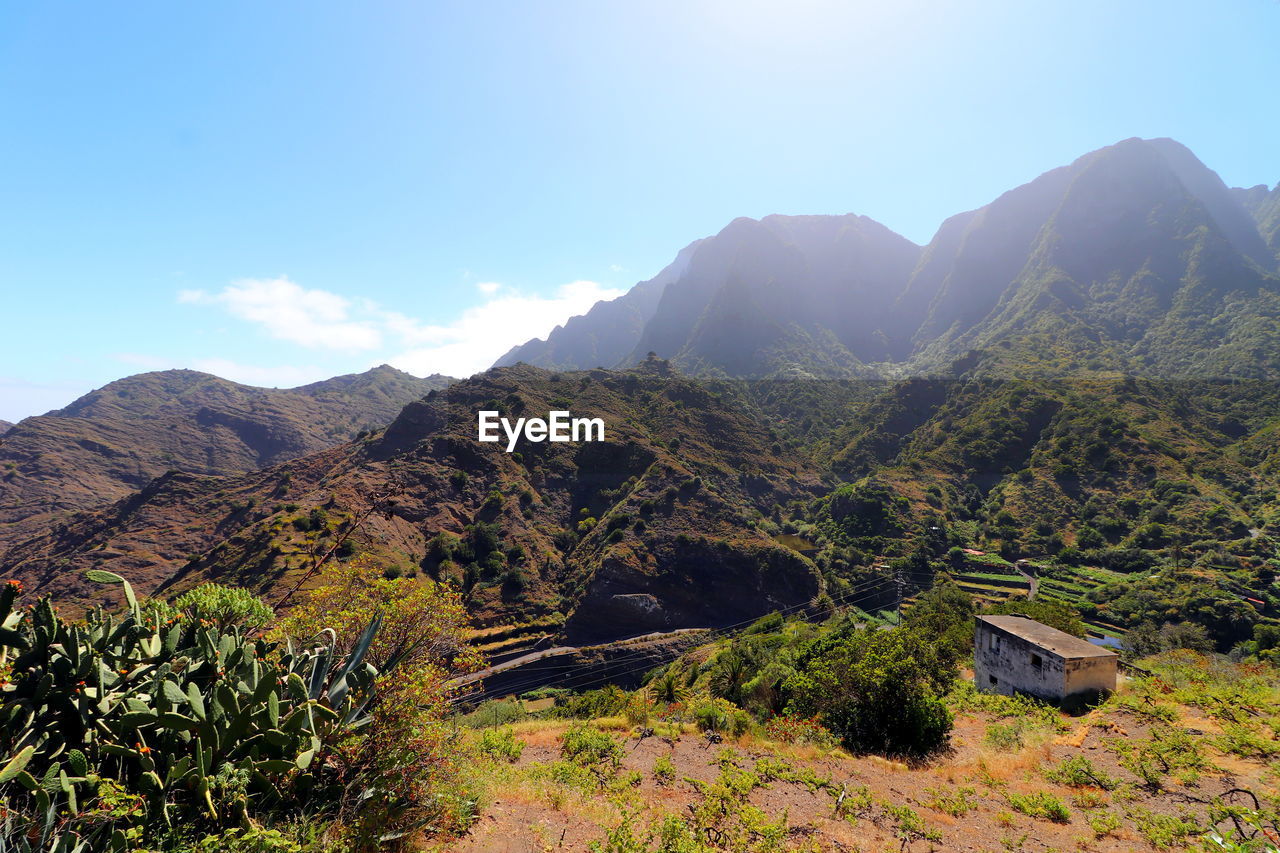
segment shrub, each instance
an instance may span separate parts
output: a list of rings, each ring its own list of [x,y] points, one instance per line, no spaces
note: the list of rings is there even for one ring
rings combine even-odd
[[[727,734],[733,737],[739,737],[750,728],[751,718],[747,713],[723,698],[716,697],[702,700],[693,704],[691,711],[694,720],[701,730]]]
[[[231,825],[249,824],[254,813],[276,818],[299,814],[304,799],[311,811],[340,808],[345,782],[345,749],[373,720],[366,711],[379,705],[377,670],[366,663],[367,653],[378,631],[378,619],[364,626],[350,648],[338,649],[331,634],[327,643],[293,651],[182,612],[165,619],[160,608],[142,608],[129,584],[117,574],[95,570],[85,573],[91,581],[120,586],[128,606],[120,620],[97,609],[75,624],[62,620],[47,599],[27,609],[15,610],[16,584],[0,586],[0,660],[8,661],[10,683],[0,696],[0,795],[18,832],[35,837],[56,827],[71,848],[81,841],[89,850],[146,845],[179,823],[192,832],[209,834]],[[216,589],[191,598],[198,603],[224,599]],[[363,787],[377,789],[388,779],[370,773]]]
[[[1129,815],[1140,835],[1153,846],[1160,849],[1168,849],[1178,846],[1186,839],[1202,832],[1199,822],[1189,815],[1179,816],[1152,812],[1146,809],[1136,808]]]
[[[556,696],[557,716],[576,719],[592,719],[620,714],[625,707],[629,697],[627,692],[611,685],[605,688],[587,691],[580,694],[563,694]]]
[[[976,790],[970,787],[961,787],[951,791],[938,788],[926,789],[925,793],[928,798],[923,802],[926,806],[954,817],[962,817],[977,808],[977,802],[975,798]]]
[[[236,626],[249,631],[261,629],[273,619],[274,613],[266,603],[246,590],[213,583],[207,583],[196,587],[180,596],[174,603],[174,608],[195,621],[206,621],[223,630]]]
[[[993,723],[988,725],[984,737],[984,743],[1001,752],[1012,752],[1022,749],[1024,742],[1025,726],[1020,720],[1010,723]]]
[[[525,742],[515,737],[513,729],[507,728],[500,729],[487,729],[482,732],[477,748],[480,753],[494,759],[513,763],[519,760],[525,746]]]
[[[676,775],[676,769],[670,757],[666,755],[661,755],[655,761],[653,767],[653,774],[655,781],[658,785],[666,786],[671,784],[675,781]]]
[[[561,755],[566,760],[582,767],[606,765],[616,768],[620,763],[624,753],[622,745],[612,736],[586,723],[578,723],[566,730],[561,739]]]
[[[461,750],[457,734],[441,722],[448,709],[452,677],[478,669],[481,657],[466,643],[467,615],[458,592],[449,586],[424,579],[384,577],[375,560],[359,557],[348,563],[329,563],[317,577],[317,584],[272,633],[304,646],[320,636],[333,636],[337,650],[346,652],[362,644],[361,625],[374,616],[381,628],[367,643],[367,659],[380,670],[395,666],[395,675],[377,678],[378,699],[359,737],[348,741],[334,761],[335,771],[350,784],[350,796],[360,798],[359,807],[347,806],[357,816],[350,830],[359,838],[375,837],[418,823],[433,822],[439,829],[470,814],[465,795],[452,796],[448,792],[460,784],[455,761]]]
[[[1118,815],[1109,811],[1103,811],[1088,816],[1087,821],[1096,838],[1101,839],[1120,829],[1121,821]]]
[[[764,734],[769,739],[785,743],[805,743],[824,748],[834,747],[838,739],[815,718],[805,718],[789,715],[780,715],[772,718],[766,725]]]
[[[952,725],[952,716],[940,698],[955,677],[955,662],[944,660],[928,638],[906,627],[882,631],[849,627],[805,645],[797,660],[797,673],[786,681],[785,688],[792,697],[788,710],[806,716],[816,716],[852,750],[920,754],[935,750],[945,742]]]
[[[1032,817],[1044,819],[1058,823],[1070,823],[1070,813],[1066,806],[1055,796],[1045,791],[1038,791],[1025,795],[1010,792],[1007,796],[1009,805],[1017,811]]]
[[[1055,767],[1045,771],[1045,776],[1051,781],[1077,788],[1096,787],[1105,790],[1113,790],[1118,784],[1117,780],[1094,766],[1090,759],[1083,756],[1071,756],[1061,762]]]

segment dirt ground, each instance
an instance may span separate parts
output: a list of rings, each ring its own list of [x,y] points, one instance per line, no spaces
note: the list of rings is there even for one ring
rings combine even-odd
[[[536,770],[560,759],[559,738],[568,723],[517,723],[515,734],[527,744],[522,755],[490,789],[491,800],[482,804],[482,815],[469,835],[444,848],[461,853],[524,853],[528,851],[586,851],[631,812],[639,836],[664,815],[687,817],[702,797],[693,779],[712,784],[721,773],[721,749],[730,748],[734,765],[750,770],[757,759],[780,757],[831,782],[821,787],[778,779],[751,791],[746,800],[774,819],[785,814],[787,826],[783,849],[834,851],[1128,851],[1160,849],[1140,827],[1164,816],[1194,818],[1200,828],[1206,827],[1210,800],[1237,787],[1269,792],[1273,783],[1266,763],[1212,753],[1212,766],[1190,785],[1169,779],[1163,791],[1154,794],[1120,766],[1118,753],[1103,742],[1146,737],[1149,726],[1129,713],[1101,711],[1068,720],[1069,731],[1045,735],[1012,752],[996,751],[983,740],[991,720],[980,714],[958,715],[948,753],[917,767],[876,757],[852,757],[842,751],[772,743],[750,737],[711,745],[695,731],[673,740],[654,736],[639,739],[629,730],[615,731],[626,751],[618,774],[639,771],[624,791],[583,792],[549,781]],[[1112,791],[1067,786],[1049,781],[1043,771],[1072,756],[1086,756],[1100,772],[1130,783]],[[1061,822],[1021,813],[1010,805],[1011,796],[1048,792],[1068,808],[1069,819]],[[879,803],[912,807],[935,838],[901,838],[901,827]],[[877,805],[858,814],[837,814],[837,800],[861,790],[865,785]],[[663,785],[654,777],[655,762],[664,755],[675,765],[674,779]],[[946,809],[938,799],[968,788],[967,807]],[[1219,730],[1212,720],[1186,720],[1187,729],[1208,736]],[[1200,848],[1197,835],[1173,842],[1162,849]]]

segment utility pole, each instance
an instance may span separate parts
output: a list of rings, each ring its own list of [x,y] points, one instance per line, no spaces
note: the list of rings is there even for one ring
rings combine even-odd
[[[894,583],[897,595],[896,610],[897,622],[898,626],[902,624],[902,616],[901,609],[903,600],[904,582],[900,561],[894,569]]]

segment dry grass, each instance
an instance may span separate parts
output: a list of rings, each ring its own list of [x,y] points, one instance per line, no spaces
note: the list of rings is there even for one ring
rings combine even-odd
[[[498,771],[488,788],[486,810],[493,807],[498,822],[456,849],[465,853],[489,853],[496,850],[585,850],[631,813],[637,831],[645,831],[667,816],[686,817],[703,795],[700,786],[716,783],[719,759],[729,750],[742,772],[750,774],[760,758],[780,759],[828,783],[811,788],[800,782],[777,779],[752,791],[751,804],[773,819],[785,813],[793,830],[780,850],[901,850],[896,826],[881,804],[918,808],[927,826],[943,832],[943,841],[933,849],[988,853],[1003,848],[1042,851],[1082,850],[1113,853],[1152,848],[1139,831],[1131,811],[1171,816],[1192,811],[1208,826],[1206,810],[1187,802],[1177,775],[1167,775],[1163,790],[1144,789],[1121,763],[1122,754],[1108,744],[1153,738],[1152,723],[1106,704],[1082,717],[1065,718],[1067,730],[1040,719],[1023,730],[1023,747],[1004,752],[984,742],[988,726],[1003,719],[980,712],[958,714],[950,751],[928,762],[912,765],[885,757],[850,754],[844,750],[775,742],[754,733],[710,747],[693,725],[685,725],[676,745],[664,740],[666,724],[651,723],[660,737],[638,740],[622,716],[592,723],[626,742],[618,779],[638,774],[639,782],[590,785],[557,783],[537,768],[559,760],[559,740],[569,721],[525,721],[511,727],[529,746],[520,764]],[[1262,793],[1277,790],[1266,761],[1224,754],[1207,740],[1221,733],[1223,727],[1192,707],[1180,706],[1176,727],[1194,730],[1216,770],[1201,773],[1192,795],[1203,804],[1236,785]],[[1075,756],[1087,757],[1098,773],[1124,783],[1115,791],[1051,781],[1044,772]],[[1058,823],[1018,813],[1008,802],[1009,795],[1050,794],[1070,809],[1070,822]],[[961,814],[929,804],[928,790],[941,787],[945,791],[973,788],[975,805]],[[861,791],[875,799],[873,805],[846,820],[833,815],[835,797]],[[658,784],[652,768],[660,756],[675,763],[675,779]],[[1106,814],[1117,815],[1122,824],[1108,830]],[[929,849],[922,841],[907,850]]]

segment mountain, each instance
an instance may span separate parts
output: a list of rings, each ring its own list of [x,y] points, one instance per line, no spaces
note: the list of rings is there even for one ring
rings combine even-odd
[[[1248,189],[1235,188],[1231,191],[1257,222],[1260,233],[1273,253],[1280,259],[1280,183],[1270,190],[1264,185],[1258,185]]]
[[[1280,190],[1231,190],[1187,149],[1169,139],[1130,139],[1086,155],[1001,196],[987,206],[947,219],[927,246],[918,247],[871,220],[856,215],[744,218],[685,250],[687,254],[643,288],[646,306],[662,286],[652,314],[635,330],[644,313],[631,310],[625,329],[613,321],[630,293],[574,319],[548,341],[533,341],[509,352],[500,363],[542,359],[554,348],[556,367],[587,367],[616,356],[632,338],[635,346],[617,364],[635,364],[650,350],[689,373],[738,377],[935,375],[972,349],[1003,348],[1011,353],[1003,369],[1054,375],[1112,371],[1158,376],[1280,376],[1277,325],[1280,321],[1280,278],[1276,250],[1280,220]],[[568,342],[571,327],[575,342],[608,338],[612,349],[583,360]]]
[[[721,371],[731,376],[760,377],[784,368],[816,369],[825,375],[852,375],[863,362],[888,360],[892,348],[882,325],[902,283],[919,258],[919,247],[869,218],[850,215],[838,217],[769,216],[760,221],[738,218],[717,235],[698,246],[683,277],[666,288],[654,316],[646,326],[628,361],[634,364],[650,350],[688,372]]]
[[[945,222],[903,295],[903,307],[928,305],[913,336],[913,367],[927,372],[971,349],[1000,346],[1013,350],[1014,370],[1069,374],[1092,370],[1114,370],[1160,376],[1275,376],[1280,370],[1273,327],[1280,316],[1280,285],[1275,262],[1250,215],[1217,176],[1175,141],[1132,139],[1092,153],[1011,192],[981,210]]]
[[[25,419],[0,437],[0,550],[19,533],[17,526],[45,523],[59,512],[102,505],[124,497],[170,469],[201,475],[225,475],[257,469],[349,440],[358,432],[387,424],[405,404],[451,381],[438,375],[421,380],[384,365],[362,374],[339,377],[293,389],[254,388],[195,371],[175,370],[142,374],[115,381],[74,401],[65,408]]]
[[[23,579],[30,591],[90,605],[102,592],[81,582],[81,569],[99,566],[128,575],[144,591],[170,596],[208,578],[244,585],[278,601],[311,559],[367,514],[371,494],[396,500],[361,524],[341,556],[365,555],[391,574],[422,573],[460,585],[477,629],[496,643],[551,633],[571,642],[602,642],[651,631],[724,625],[776,608],[876,587],[872,608],[887,606],[884,566],[921,573],[965,568],[963,547],[1042,561],[1061,595],[1071,598],[1113,632],[1184,606],[1194,583],[1159,591],[1152,565],[1188,566],[1220,586],[1234,621],[1200,620],[1224,649],[1246,636],[1265,608],[1280,606],[1270,575],[1268,530],[1280,528],[1280,281],[1268,231],[1271,190],[1233,190],[1175,141],[1131,139],[1089,154],[946,222],[923,248],[862,216],[744,218],[689,246],[657,277],[503,356],[504,365],[396,409],[386,395],[388,427],[347,441],[358,425],[347,420],[307,451],[248,439],[291,431],[190,432],[226,420],[181,410],[175,427],[161,402],[214,393],[146,390],[93,395],[49,417],[47,452],[76,454],[41,481],[39,453],[8,479],[44,488],[42,514],[10,526],[0,576]],[[187,448],[221,442],[204,457],[240,461],[143,476],[105,464],[114,434],[67,432],[89,415],[123,433],[173,429]],[[514,453],[475,440],[480,408],[515,417],[564,409],[608,423],[604,442],[523,445]],[[965,581],[990,596],[992,571],[978,567]],[[247,404],[202,401],[196,411],[257,411]],[[28,418],[0,442],[0,455],[36,421]],[[55,520],[48,507],[79,497]],[[88,501],[109,486],[114,504]]]
[[[867,217],[770,216],[758,221],[746,218],[736,219],[717,235],[691,244],[664,271],[615,300],[599,303],[585,315],[573,318],[544,341],[535,340],[513,349],[498,362],[499,366],[521,362],[563,368],[635,365],[651,350],[686,372],[718,371],[734,376],[761,376],[792,365],[792,355],[798,353],[802,367],[837,376],[861,375],[860,363],[887,359],[890,344],[878,325],[919,256],[920,248]]]
[[[523,363],[554,370],[617,366],[629,357],[644,328],[653,317],[667,285],[680,279],[686,270],[695,251],[703,241],[699,239],[678,253],[674,261],[653,278],[636,285],[622,296],[612,300],[598,302],[586,316],[575,316],[553,330],[546,339],[535,339],[514,347],[494,364],[499,367]]]
[[[0,435],[2,435],[8,431],[14,426],[11,422],[0,420]]]
[[[0,575],[21,579],[31,593],[90,605],[103,591],[84,582],[80,570],[98,566],[127,575],[142,592],[171,594],[208,579],[244,585],[277,599],[299,574],[311,546],[329,543],[366,508],[364,494],[394,494],[394,508],[372,516],[356,535],[356,549],[397,574],[423,572],[461,585],[476,623],[494,628],[559,629],[572,641],[603,641],[660,630],[724,625],[811,600],[821,591],[814,565],[764,532],[759,523],[776,506],[824,492],[815,468],[777,445],[775,436],[746,412],[740,401],[673,374],[667,364],[649,360],[633,370],[559,374],[525,366],[495,369],[409,404],[383,432],[261,470],[229,476],[171,472],[118,502],[47,525],[0,557]],[[604,442],[523,444],[514,452],[476,441],[476,411],[488,407],[512,417],[564,408],[579,416],[604,418]]]

